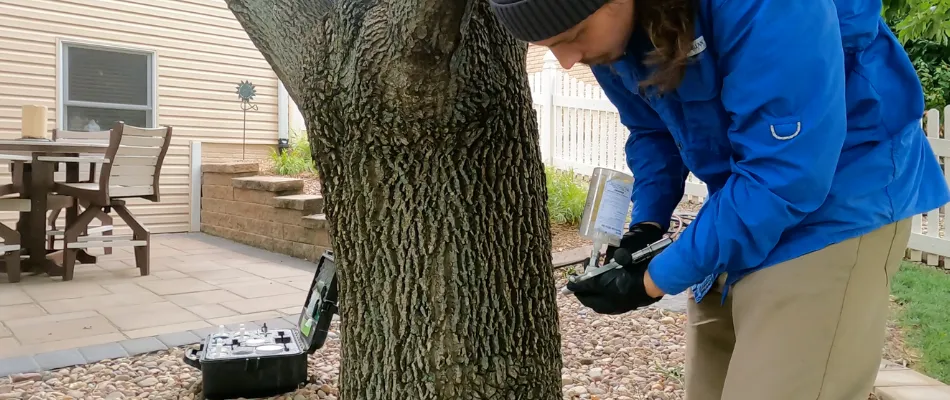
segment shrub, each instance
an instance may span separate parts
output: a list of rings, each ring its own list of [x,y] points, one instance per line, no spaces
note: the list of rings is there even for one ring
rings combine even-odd
[[[286,149],[283,153],[279,153],[276,149],[271,149],[271,160],[273,161],[275,173],[279,175],[297,175],[306,172],[315,174],[316,170],[312,158],[311,149],[305,133],[291,132],[290,147]]]
[[[910,14],[921,11],[898,5],[904,1],[893,1],[892,9],[887,13],[889,27],[903,37],[902,44],[913,64],[924,91],[926,109],[937,109],[942,112],[945,106],[950,104],[950,65],[947,60],[950,60],[950,44],[917,30],[929,24],[920,24],[920,20]],[[939,10],[942,16],[945,10]],[[926,15],[933,14],[927,10]],[[945,19],[941,16],[937,20]]]
[[[574,225],[578,224],[582,218],[587,196],[587,186],[577,179],[573,171],[564,171],[546,167],[546,183],[548,195],[548,201],[547,205],[552,223]]]
[[[936,109],[942,112],[945,106],[950,104],[950,64],[943,60],[927,60],[923,58],[916,58],[913,62],[924,90],[925,100],[927,109]]]

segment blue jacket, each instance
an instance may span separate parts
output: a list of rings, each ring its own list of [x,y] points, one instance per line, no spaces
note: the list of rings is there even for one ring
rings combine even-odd
[[[699,0],[692,56],[680,88],[661,97],[639,93],[636,84],[650,73],[640,60],[652,48],[642,31],[636,30],[622,59],[591,69],[630,132],[626,146],[627,162],[634,175],[632,224],[651,220],[667,227],[673,210],[682,198],[689,171],[707,184],[709,195],[696,219],[672,246],[652,260],[648,270],[659,289],[675,295],[692,286],[699,302],[720,273],[728,272],[727,287],[752,272],[875,230],[885,225],[937,208],[950,201],[950,190],[920,124],[924,108],[922,88],[908,56],[880,16],[881,1],[853,0],[806,0],[794,2],[771,0]]]

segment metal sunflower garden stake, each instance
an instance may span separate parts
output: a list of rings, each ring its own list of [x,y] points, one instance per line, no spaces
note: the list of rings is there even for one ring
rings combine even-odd
[[[247,111],[249,110],[258,111],[258,105],[250,103],[256,94],[256,87],[249,81],[242,81],[237,87],[237,93],[241,102],[241,107],[243,114],[244,122],[243,120],[242,160],[245,160],[246,156],[246,119]]]

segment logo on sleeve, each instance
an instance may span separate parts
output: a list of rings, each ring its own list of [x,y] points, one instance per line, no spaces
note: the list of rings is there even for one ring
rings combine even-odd
[[[692,44],[690,52],[688,53],[688,57],[693,57],[701,53],[706,50],[707,46],[704,36],[700,36],[700,37],[694,40]]]

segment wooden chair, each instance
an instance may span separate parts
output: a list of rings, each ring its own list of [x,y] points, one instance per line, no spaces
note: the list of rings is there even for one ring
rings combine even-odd
[[[67,226],[65,231],[64,270],[64,280],[72,280],[78,248],[134,246],[136,264],[142,276],[149,275],[150,233],[128,210],[125,199],[140,198],[154,202],[160,201],[159,180],[162,166],[172,135],[172,127],[146,129],[126,125],[118,121],[111,131],[109,145],[99,175],[98,182],[68,183],[55,183],[55,192],[72,197],[87,204],[87,208],[76,217],[76,207],[67,209]],[[133,231],[133,235],[118,235],[95,237],[81,235],[88,225],[100,212],[109,214],[112,208]]]
[[[110,134],[111,130],[99,131],[71,131],[67,130],[53,129],[52,134],[52,140],[55,141],[108,144],[110,139]],[[76,157],[48,157],[51,159],[61,158],[60,162],[69,163],[89,163],[88,179],[79,181],[84,183],[95,182],[97,176],[96,171],[97,166],[101,167],[104,158],[102,154],[79,154],[78,161]]]
[[[59,141],[109,144],[110,136],[110,131],[73,131],[54,129],[51,136],[54,141]],[[62,157],[42,156],[37,159],[43,161],[61,162],[66,163],[68,169],[70,164],[89,164],[88,179],[78,181],[82,183],[91,183],[96,181],[96,176],[97,165],[100,169],[104,159],[103,154],[81,154],[77,157]],[[50,208],[52,212],[48,217],[48,223],[50,228],[47,232],[49,250],[55,250],[55,242],[57,237],[64,237],[65,230],[57,229],[57,221],[61,211],[67,206],[58,201],[54,206],[52,202]],[[100,213],[96,217],[100,222],[100,226],[90,227],[82,234],[89,235],[112,235],[114,229],[112,216],[105,213]],[[80,210],[87,208],[88,204],[84,202],[79,202]],[[112,254],[112,248],[107,246],[104,250],[105,254]]]
[[[22,247],[20,234],[17,230],[0,222],[0,238],[2,242],[0,246],[0,252],[3,256],[9,283],[15,283],[21,281],[21,269],[20,264]],[[31,201],[28,199],[18,198],[22,188],[20,184],[14,183],[0,185],[0,211],[25,213],[31,211]],[[1,154],[0,162],[8,163],[13,168],[23,168],[23,163],[31,162],[33,158],[29,156]],[[16,197],[9,197],[16,194]]]

